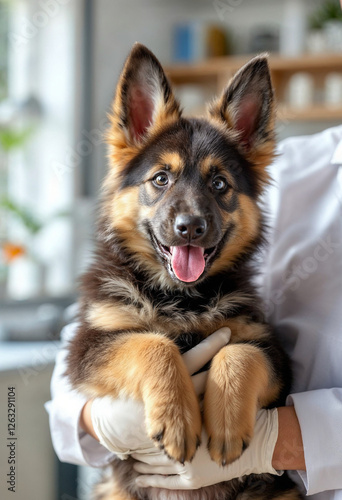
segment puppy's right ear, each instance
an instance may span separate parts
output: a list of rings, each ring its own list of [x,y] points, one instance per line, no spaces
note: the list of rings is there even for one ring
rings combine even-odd
[[[170,85],[158,60],[144,45],[136,43],[133,47],[127,59],[117,87],[115,98],[113,104],[113,111],[110,117],[111,123],[111,129],[107,137],[109,144],[115,148],[123,149],[127,147],[139,147],[164,124],[179,119],[181,114],[179,106],[172,92]]]
[[[270,74],[267,57],[261,55],[254,58],[239,70],[229,83],[219,99],[213,102],[209,111],[211,117],[225,126],[236,138],[238,146],[242,153],[251,163],[263,183],[268,182],[268,175],[265,169],[271,162],[274,156],[275,144],[275,106]]]

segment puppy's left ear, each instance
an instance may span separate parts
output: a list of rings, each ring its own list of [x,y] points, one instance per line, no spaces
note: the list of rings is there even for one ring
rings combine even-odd
[[[230,131],[235,133],[231,135],[236,138],[238,146],[241,152],[254,166],[262,178],[262,171],[273,160],[275,144],[275,110],[273,92],[268,64],[267,56],[257,56],[240,69],[231,80],[220,98],[211,105],[209,112],[211,117],[225,124]],[[266,183],[266,174],[264,174],[265,179]]]
[[[179,105],[173,94],[169,83],[159,62],[152,52],[147,49],[143,44],[135,43],[127,59],[118,84],[113,105],[113,113],[111,117],[112,133],[115,139],[115,133],[122,139],[118,141],[121,146],[140,146],[159,129],[167,123],[179,119],[181,114]]]

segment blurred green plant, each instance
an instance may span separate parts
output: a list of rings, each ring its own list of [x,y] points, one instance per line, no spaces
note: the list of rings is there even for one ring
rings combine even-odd
[[[7,155],[13,150],[23,148],[26,143],[29,139],[33,131],[33,127],[27,127],[24,129],[18,129],[10,125],[2,125],[0,128],[0,150],[3,154],[2,161],[7,162]],[[6,189],[7,182],[6,179],[2,179],[2,197],[0,200],[0,211],[2,214],[9,213],[15,214],[28,229],[37,230],[37,223],[29,212],[19,206],[7,196]],[[4,173],[6,174],[6,167],[5,165]]]
[[[57,212],[49,217],[44,221],[39,220],[34,214],[34,213],[27,208],[23,207],[16,203],[8,197],[5,197],[0,200],[0,209],[1,209],[14,216],[25,228],[29,232],[31,236],[38,234],[44,227],[52,222],[58,218],[70,216],[70,212],[66,211],[61,211]]]
[[[0,209],[16,217],[17,221],[18,219],[28,231],[31,235],[35,235],[42,229],[43,225],[28,209],[20,206],[8,197],[4,197],[0,202]]]
[[[309,19],[310,28],[317,30],[321,30],[326,22],[334,20],[342,22],[342,14],[341,5],[339,0],[326,0],[312,15]]]
[[[24,145],[33,133],[33,127],[28,127],[22,130],[17,130],[8,126],[9,127],[0,127],[0,145],[4,152],[8,152],[13,149],[20,148]]]
[[[5,279],[7,273],[6,269],[15,259],[24,255],[32,255],[31,247],[32,238],[38,234],[43,228],[55,218],[68,215],[62,212],[55,214],[44,221],[40,220],[35,216],[34,212],[27,207],[21,205],[8,196],[6,186],[7,182],[4,178],[3,184],[2,195],[0,193],[0,214],[2,217],[9,216],[15,218],[28,233],[29,238],[23,243],[13,241],[4,234],[1,239],[0,246],[2,253],[2,260],[0,257],[0,281]],[[3,154],[2,160],[7,162],[7,157],[12,151],[23,149],[33,134],[35,127],[31,126],[27,126],[24,128],[19,128],[9,124],[0,126],[0,150]]]
[[[62,217],[70,216],[70,212],[66,211],[60,211],[53,214],[43,220],[39,219],[29,208],[20,205],[8,197],[3,197],[0,201],[0,212],[5,213],[18,221],[27,232],[27,236],[17,241],[6,237],[0,241],[0,284],[5,282],[11,264],[17,259],[21,257],[25,257],[42,266],[41,258],[35,247],[35,237],[46,227],[55,220]]]
[[[23,148],[32,133],[32,128],[27,128],[22,130],[16,129],[7,124],[0,127],[0,150],[3,154],[0,160],[5,161],[5,168],[2,173],[6,177],[2,179],[2,192],[6,193],[7,178],[6,173],[7,166],[6,166],[8,154],[13,150]],[[41,225],[30,212],[19,206],[5,194],[0,200],[0,215],[3,217],[8,214],[16,216],[32,235],[41,229]],[[24,245],[12,242],[7,238],[5,233],[2,237],[0,243],[0,249],[2,254],[0,257],[0,284],[5,282],[7,275],[9,266],[13,260],[27,253],[27,249]]]

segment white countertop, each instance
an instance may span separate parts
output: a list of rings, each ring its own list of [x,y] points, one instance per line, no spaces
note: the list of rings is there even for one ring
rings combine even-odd
[[[50,364],[53,364],[60,345],[59,341],[20,342],[12,341],[2,341],[0,344],[0,372],[19,369],[30,368],[40,371]]]

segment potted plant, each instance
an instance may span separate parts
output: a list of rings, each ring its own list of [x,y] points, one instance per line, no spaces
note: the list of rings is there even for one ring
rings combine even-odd
[[[327,51],[336,52],[340,52],[342,49],[342,15],[341,6],[339,0],[326,0],[313,14],[309,19],[310,31],[308,39],[308,50],[315,53]]]

